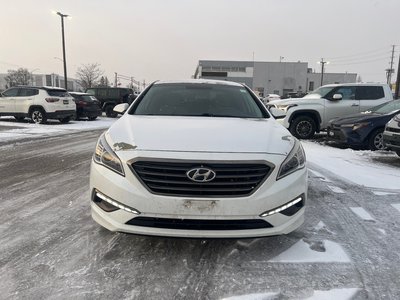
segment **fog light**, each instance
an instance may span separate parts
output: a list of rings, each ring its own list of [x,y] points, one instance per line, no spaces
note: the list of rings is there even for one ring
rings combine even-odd
[[[303,201],[303,196],[300,196],[295,199],[282,206],[276,208],[272,210],[267,211],[261,214],[260,217],[265,217],[270,216],[274,214],[282,212],[293,206],[297,204],[300,204],[301,201]],[[300,209],[303,205],[300,205],[296,211],[292,214],[288,214],[291,215],[292,215]]]
[[[141,213],[135,209],[131,208],[120,203],[108,197],[97,191],[95,191],[95,196],[93,201],[101,208],[106,211],[109,212],[114,211],[118,209],[121,209],[128,212],[138,215]],[[99,202],[96,198],[97,198],[101,199],[100,200]],[[101,202],[105,202],[104,205],[100,205],[103,203]]]

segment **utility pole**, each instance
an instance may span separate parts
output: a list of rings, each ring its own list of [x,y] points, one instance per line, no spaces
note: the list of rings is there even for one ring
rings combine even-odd
[[[400,54],[399,57],[397,72],[397,76],[395,92],[395,99],[399,99],[399,95],[400,81]]]
[[[320,84],[322,87],[323,83],[323,78],[324,76],[325,64],[329,63],[326,61],[324,61],[324,58],[321,58],[321,61],[319,62],[321,65],[321,82]]]
[[[283,56],[280,56],[280,58],[279,62],[281,63],[284,58]]]
[[[117,72],[115,72],[115,76],[114,87],[117,87],[118,76]]]
[[[60,16],[61,20],[62,38],[63,56],[64,74],[64,81],[65,89],[68,90],[67,75],[66,55],[65,47],[65,43],[64,26],[64,18],[69,17],[69,15],[61,13],[62,12],[56,12],[56,14]]]
[[[393,67],[394,59],[395,45],[392,45],[392,53],[391,57],[390,68],[385,70],[387,71],[387,84],[390,85],[391,85],[391,78],[392,74],[394,71]]]

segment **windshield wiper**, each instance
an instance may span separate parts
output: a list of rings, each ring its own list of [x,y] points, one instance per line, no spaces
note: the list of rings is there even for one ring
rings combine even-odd
[[[226,115],[222,114],[215,114],[205,113],[198,116],[213,117],[221,117],[236,118],[244,118],[241,116]]]

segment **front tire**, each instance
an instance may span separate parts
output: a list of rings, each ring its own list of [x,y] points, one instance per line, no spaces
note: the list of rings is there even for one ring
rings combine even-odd
[[[384,146],[383,141],[383,131],[385,131],[381,128],[382,129],[377,129],[372,132],[369,138],[368,143],[368,148],[373,151],[380,150],[384,150],[388,148]]]
[[[315,133],[316,129],[316,124],[313,118],[306,116],[301,116],[297,117],[292,121],[290,125],[289,130],[296,138],[301,139],[309,139],[313,137]]]
[[[108,105],[109,106],[106,106],[105,110],[107,118],[108,117],[115,118],[119,115],[117,113],[113,111],[114,107],[112,105]]]
[[[47,119],[46,113],[43,109],[39,108],[34,108],[33,110],[32,108],[30,115],[33,122],[37,124],[42,124],[46,123]]]

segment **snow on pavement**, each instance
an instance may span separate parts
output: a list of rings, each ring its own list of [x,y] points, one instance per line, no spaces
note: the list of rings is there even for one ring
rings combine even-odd
[[[367,187],[381,189],[400,190],[400,168],[397,166],[392,166],[390,161],[396,162],[400,161],[400,157],[391,152],[383,151],[357,151],[349,149],[340,149],[323,145],[310,141],[301,141],[305,150],[308,162],[312,163],[337,175],[348,181]]]
[[[300,240],[288,249],[269,261],[270,262],[293,263],[312,263],[316,262],[321,263],[329,263],[334,262],[347,263],[351,262],[349,257],[340,245],[334,242],[328,240],[324,240],[321,245],[311,244],[311,245],[303,240]]]
[[[73,132],[100,129],[108,129],[117,119],[112,118],[100,117],[93,121],[80,120],[78,121],[70,121],[70,123],[64,124],[54,120],[49,120],[47,124],[37,124],[26,122],[17,122],[14,118],[4,117],[0,117],[0,143],[11,141],[15,141],[26,138],[35,138],[39,137],[50,136],[73,133]]]
[[[312,291],[312,296],[308,297],[296,297],[296,299],[311,300],[335,300],[339,299],[344,300],[348,300],[352,299],[357,293],[361,289],[357,288],[345,288],[341,289],[334,289],[325,291],[319,290]],[[254,293],[256,294],[251,294],[238,296],[234,296],[221,299],[224,300],[265,300],[280,299],[281,293]],[[293,299],[292,297],[288,299]]]
[[[350,207],[351,210],[362,219],[364,220],[371,221],[375,220],[364,208],[360,207]]]

